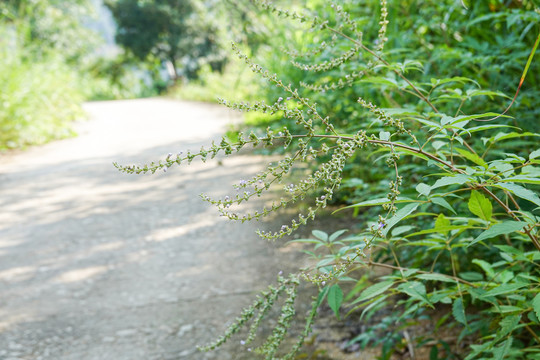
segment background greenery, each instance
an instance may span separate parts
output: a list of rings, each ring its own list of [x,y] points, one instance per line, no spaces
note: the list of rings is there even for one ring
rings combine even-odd
[[[314,259],[311,278],[321,289],[316,305],[326,302],[336,314],[367,323],[369,330],[351,339],[349,345],[380,345],[383,360],[416,349],[430,359],[464,358],[469,359],[537,359],[540,349],[539,323],[540,307],[537,234],[538,216],[538,129],[540,62],[528,60],[540,33],[540,13],[536,1],[389,1],[388,28],[381,39],[380,1],[341,1],[338,5],[316,0],[281,4],[288,10],[299,10],[309,22],[324,21],[339,32],[328,31],[324,26],[303,27],[290,12],[280,11],[263,2],[259,12],[252,12],[251,3],[237,2],[238,8],[256,22],[246,21],[239,28],[252,30],[248,38],[237,37],[237,45],[260,78],[250,83],[259,87],[256,98],[269,104],[225,103],[232,107],[249,112],[249,129],[269,140],[281,130],[300,135],[309,130],[320,136],[320,141],[310,141],[310,149],[328,153],[308,163],[315,174],[346,149],[322,140],[331,138],[327,128],[314,120],[328,116],[337,133],[349,141],[359,130],[375,141],[393,141],[397,144],[424,144],[422,149],[458,167],[449,173],[428,159],[411,153],[371,147],[357,149],[337,176],[342,177],[340,191],[334,194],[334,203],[348,205],[353,219],[352,236],[315,231],[312,238],[300,240]],[[243,94],[231,94],[229,84],[202,72],[198,85],[189,84],[176,93],[187,97],[194,86],[211,89],[207,101],[217,96],[234,101]],[[386,41],[383,52],[355,51],[352,57],[345,55],[354,44],[346,36],[356,39],[361,35],[368,49],[377,49]],[[487,122],[478,121],[502,113],[511,102],[529,63],[526,81],[507,115]],[[291,148],[274,150],[289,156],[305,149],[303,142]],[[395,190],[393,163],[397,163],[402,181],[398,194]],[[274,356],[267,348],[276,339],[271,337],[258,350],[268,358]],[[286,108],[298,110],[314,123],[308,126]],[[322,186],[308,197],[320,204]],[[375,104],[372,108],[358,104],[359,97]],[[408,134],[396,128],[396,119],[402,122]],[[296,199],[303,191],[287,189]],[[283,160],[279,169],[289,168],[290,161]],[[287,84],[300,92],[298,96],[287,90]],[[387,213],[388,206],[396,206],[396,213]],[[226,69],[233,74],[239,71],[236,66]],[[374,268],[387,269],[382,277]],[[397,197],[386,196],[389,187]],[[327,144],[334,152],[325,151],[322,144]],[[217,207],[230,205],[216,200]],[[271,78],[274,73],[284,86]],[[281,203],[291,202],[285,195]],[[252,94],[242,100],[254,100]],[[352,281],[353,289],[344,285]]]
[[[274,208],[306,198],[321,204],[347,205],[352,224],[349,235],[316,230],[310,239],[302,239],[315,265],[304,274],[320,289],[300,345],[319,306],[326,303],[335,315],[369,323],[369,329],[350,339],[350,345],[381,345],[381,359],[427,347],[429,359],[537,359],[540,352],[540,299],[538,255],[539,162],[540,64],[537,57],[527,62],[540,32],[540,5],[534,0],[429,1],[417,0],[347,0],[334,4],[319,0],[276,3],[307,15],[300,21],[262,1],[108,1],[120,27],[117,39],[124,49],[112,57],[92,57],[101,40],[84,25],[92,15],[92,8],[86,0],[10,0],[0,3],[0,150],[27,146],[70,135],[68,123],[81,116],[80,103],[85,99],[104,99],[145,96],[167,91],[170,96],[208,101],[226,97],[228,106],[249,112],[246,125],[255,135],[247,141],[238,135],[234,146],[226,140],[198,154],[189,154],[187,160],[261,141],[272,144],[275,136],[289,140],[291,146],[268,148],[285,156],[266,176],[287,174],[301,153],[311,173],[327,176],[312,187],[307,181],[285,189],[289,196]],[[291,322],[298,278],[293,276],[258,300],[251,314],[261,307],[267,310],[279,296],[288,296],[275,332],[258,351],[271,359]],[[485,123],[480,121],[504,112],[520,85],[524,68],[530,65],[526,80],[508,113]],[[261,187],[235,200],[213,201],[225,215],[232,202],[242,202],[262,190]],[[127,172],[144,172],[171,165],[178,160],[170,158],[146,168],[122,168]],[[165,60],[178,66],[171,82],[161,76]],[[275,238],[290,234],[296,222],[277,230]],[[309,147],[289,134],[310,137]],[[425,318],[436,318],[421,331],[416,331]],[[240,59],[229,48],[231,39],[236,43]],[[144,38],[139,25],[152,30]],[[266,181],[262,177],[239,187]],[[388,9],[386,25],[380,9]],[[329,186],[341,188],[338,192],[327,191]],[[243,102],[265,100],[253,106]]]

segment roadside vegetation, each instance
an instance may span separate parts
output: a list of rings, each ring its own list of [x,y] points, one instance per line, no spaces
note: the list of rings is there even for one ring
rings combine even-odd
[[[0,6],[0,150],[19,148],[71,135],[68,123],[83,116],[80,105],[83,100],[126,98],[164,93],[177,98],[217,102],[246,114],[246,124],[196,152],[172,154],[147,165],[114,164],[121,171],[131,174],[165,172],[169,167],[252,148],[282,156],[254,178],[240,179],[229,196],[215,199],[202,195],[223,217],[240,222],[258,220],[289,207],[297,214],[274,231],[258,233],[263,239],[300,243],[313,265],[291,274],[280,274],[276,283],[260,294],[217,341],[200,348],[205,351],[214,350],[232,338],[261,359],[306,359],[303,347],[323,306],[340,319],[366,325],[348,339],[346,350],[378,346],[381,359],[538,359],[540,355],[540,198],[538,192],[540,181],[540,64],[537,51],[540,41],[540,6],[537,0],[409,0],[277,1],[161,1],[112,0],[106,2],[118,25],[116,40],[121,47],[113,57],[92,57],[102,40],[84,24],[93,11],[88,0],[6,0]],[[351,227],[334,233],[324,228],[315,230],[309,238],[291,240],[293,233],[316,217],[329,206],[351,217]],[[270,205],[252,213],[242,211],[242,203],[275,187],[283,194]],[[298,288],[303,281],[317,289],[309,314],[297,314]],[[306,325],[287,349],[290,326],[301,317]],[[274,330],[264,336],[258,329],[267,320]]]
[[[379,346],[381,360],[395,357],[441,359],[537,359],[540,355],[540,243],[538,235],[540,200],[538,195],[540,154],[538,129],[540,77],[537,49],[540,41],[540,11],[535,1],[490,0],[482,1],[342,1],[335,3],[314,0],[301,2],[236,1],[234,11],[243,15],[235,28],[249,31],[236,37],[232,52],[259,78],[250,83],[259,89],[245,100],[226,78],[243,72],[233,61],[221,79],[202,69],[195,88],[208,87],[208,100],[223,87],[220,104],[252,115],[249,128],[193,153],[175,154],[146,165],[115,165],[126,173],[150,173],[199,159],[204,161],[221,153],[229,155],[245,147],[269,148],[282,155],[281,161],[268,163],[267,170],[251,179],[239,179],[234,195],[216,199],[202,197],[232,221],[253,221],[286,207],[296,208],[299,213],[279,228],[258,234],[265,239],[283,241],[330,204],[351,215],[352,228],[334,233],[317,229],[311,238],[292,241],[303,244],[314,265],[278,279],[247,308],[219,340],[200,349],[212,351],[236,335],[240,345],[266,359],[291,359],[309,356],[301,351],[322,305],[330,307],[337,318],[365,324],[365,329],[350,338],[349,347]],[[296,315],[297,288],[301,280],[314,284],[319,291],[295,346],[281,348]],[[252,213],[242,212],[242,203],[276,186],[284,195],[269,206]],[[280,308],[270,335],[259,339],[257,328],[269,316],[271,307]],[[192,83],[175,91],[186,96]]]

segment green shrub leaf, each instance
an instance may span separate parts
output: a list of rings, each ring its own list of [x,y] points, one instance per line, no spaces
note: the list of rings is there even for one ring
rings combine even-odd
[[[488,167],[487,163],[480,157],[476,154],[475,154],[463,149],[457,149],[457,152],[467,159],[474,163],[483,167],[486,168]]]
[[[532,301],[532,305],[537,318],[540,319],[540,293],[538,293],[533,299]]]
[[[511,315],[505,317],[501,320],[499,324],[499,328],[497,332],[497,339],[501,339],[502,338],[513,331],[519,323],[520,319],[521,319],[521,315]]]
[[[532,202],[538,206],[540,206],[540,199],[536,193],[521,186],[513,183],[505,183],[503,184],[499,183],[494,186],[504,189],[521,198],[528,201]]]
[[[431,186],[431,190],[441,187],[449,185],[458,184],[463,184],[469,181],[469,176],[462,174],[457,174],[459,175],[443,177],[437,180],[434,185]]]
[[[473,190],[471,193],[470,199],[468,203],[468,207],[471,212],[482,219],[488,221],[492,218],[492,205],[490,201],[482,194],[478,192]]]
[[[342,290],[338,284],[336,284],[331,287],[330,288],[327,295],[327,300],[330,307],[334,312],[337,318],[339,318],[339,310],[343,300],[343,294]]]
[[[467,325],[467,321],[465,312],[464,310],[463,301],[461,297],[454,299],[454,301],[452,307],[452,313],[455,319],[460,323],[464,325]]]
[[[383,293],[391,287],[393,286],[394,282],[395,281],[389,280],[385,281],[379,282],[363,290],[359,297],[357,299],[356,298],[352,304],[358,303],[358,302],[367,300],[376,296]]]
[[[432,203],[433,203],[440,206],[445,208],[450,211],[454,214],[457,215],[456,211],[452,208],[452,207],[444,198],[440,197],[434,197],[430,199]]]
[[[402,284],[397,287],[397,290],[410,296],[410,297],[420,301],[428,305],[432,306],[431,302],[427,298],[425,285],[423,283],[416,281],[411,281]]]
[[[391,228],[413,212],[418,208],[419,204],[417,203],[412,203],[406,205],[402,208],[397,211],[394,216],[390,218],[387,222],[387,226],[382,231],[385,236]]]
[[[480,241],[492,238],[497,236],[511,233],[522,230],[525,225],[526,227],[526,222],[510,221],[504,221],[506,222],[499,223],[494,225],[487,230],[483,232],[475,239],[470,243],[467,246],[473,245]]]
[[[416,186],[416,190],[419,194],[427,196],[429,196],[430,190],[431,192],[431,188],[429,185],[422,183],[421,183]]]

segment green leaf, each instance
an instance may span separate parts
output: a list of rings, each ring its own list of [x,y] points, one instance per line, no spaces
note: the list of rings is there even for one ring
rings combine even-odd
[[[404,233],[405,233],[414,228],[413,226],[406,225],[404,226],[399,226],[395,228],[394,229],[392,232],[392,236],[396,237]]]
[[[441,233],[454,230],[475,229],[479,229],[476,227],[474,227],[470,225],[452,225],[443,227],[436,228],[423,230],[418,232],[412,233],[405,236],[407,238],[419,235],[421,235],[433,233]]]
[[[451,121],[446,120],[452,125],[462,122],[487,117],[493,117],[495,116],[509,118],[514,118],[510,116],[498,114],[498,113],[489,112],[487,113],[480,114],[466,115],[462,115],[452,118],[451,117]]]
[[[431,306],[432,306],[431,302],[429,301],[427,297],[425,285],[420,282],[416,281],[411,281],[401,284],[397,288],[397,290],[408,295],[413,298]]]
[[[540,184],[540,178],[536,178],[523,175],[515,175],[517,176],[510,177],[503,179],[499,180],[502,182],[513,182],[535,184]]]
[[[343,300],[343,293],[339,285],[337,284],[336,284],[331,287],[330,288],[327,295],[327,300],[330,307],[334,312],[337,318],[339,318],[339,311],[341,304]]]
[[[383,235],[386,236],[386,235],[391,228],[398,223],[407,216],[409,215],[417,209],[419,205],[418,203],[412,203],[406,205],[402,208],[397,211],[394,216],[387,221],[387,225],[382,231]]]
[[[533,299],[531,303],[537,318],[540,319],[540,293],[538,293]]]
[[[442,274],[432,273],[428,274],[420,274],[415,277],[424,280],[447,282],[456,283],[456,281],[450,277]]]
[[[429,196],[430,190],[431,192],[431,188],[429,185],[422,183],[421,183],[416,186],[416,190],[419,194],[427,196]]]
[[[527,286],[527,283],[514,283],[510,284],[502,284],[495,287],[487,292],[486,292],[485,296],[496,296],[504,294],[511,293],[523,287]]]
[[[503,360],[506,355],[510,349],[513,341],[513,337],[510,337],[505,341],[500,346],[493,349],[492,352],[494,357],[492,358],[495,360]]]
[[[476,164],[486,168],[488,167],[487,163],[480,157],[476,154],[475,154],[463,149],[457,149],[458,154],[459,153],[465,158]]]
[[[540,149],[533,151],[529,156],[529,160],[532,160],[538,157],[540,157]]]
[[[345,229],[341,229],[343,230],[339,230],[330,235],[329,239],[328,240],[330,243],[334,241],[340,236],[349,230]]]
[[[472,263],[477,265],[481,267],[484,271],[489,279],[495,277],[495,273],[493,268],[490,263],[487,262],[483,260],[478,259],[474,259],[473,258]]]
[[[318,239],[322,240],[324,242],[328,242],[328,234],[325,233],[325,232],[318,230],[313,230],[312,233],[312,235]]]
[[[449,220],[441,213],[437,218],[435,222],[435,230],[439,230],[441,233],[446,234],[448,233],[448,230],[440,230],[451,226],[451,224]]]
[[[495,125],[483,125],[470,128],[466,128],[466,129],[459,132],[458,134],[461,136],[475,132],[487,130],[497,128],[512,128],[519,129],[515,127],[507,125],[499,125],[493,124]]]
[[[528,201],[532,202],[538,206],[540,206],[540,198],[536,194],[536,193],[521,186],[513,183],[499,183],[493,186],[504,189],[521,198]]]
[[[379,282],[363,290],[359,297],[353,301],[352,305],[361,301],[367,300],[383,293],[387,290],[394,285],[394,281],[390,280],[388,280],[386,281]]]
[[[483,195],[478,192],[473,190],[471,193],[470,199],[468,203],[468,207],[471,212],[481,218],[487,221],[491,220],[492,214],[492,205],[490,201]]]
[[[460,184],[460,185],[465,183],[468,181],[470,181],[469,176],[462,174],[457,174],[459,175],[443,177],[437,180],[434,185],[431,186],[431,190],[444,186],[456,184]]]
[[[457,214],[450,204],[443,198],[441,197],[433,197],[429,200],[431,200],[431,202],[435,204],[445,208],[450,211],[454,214],[457,215]]]
[[[492,238],[497,236],[511,233],[522,230],[527,224],[525,222],[511,221],[504,221],[506,222],[499,223],[494,225],[482,233],[475,239],[470,243],[466,246],[468,247],[478,242],[483,240]]]
[[[521,133],[514,132],[510,133],[499,133],[488,140],[489,142],[494,143],[500,141],[514,138],[519,137],[521,137],[540,136],[540,134],[529,132]]]
[[[328,293],[330,288],[327,286],[326,286],[319,292],[317,300],[317,307],[321,305]]]
[[[463,301],[461,297],[454,299],[454,301],[452,307],[452,313],[455,319],[460,323],[466,326],[467,326],[467,322],[466,315],[464,310]]]
[[[501,339],[502,338],[513,331],[519,323],[520,319],[521,319],[521,315],[508,315],[510,316],[506,316],[500,321],[499,325],[499,329],[497,331],[497,339]]]

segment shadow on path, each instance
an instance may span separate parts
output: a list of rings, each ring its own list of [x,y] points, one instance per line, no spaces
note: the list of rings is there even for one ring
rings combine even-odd
[[[198,197],[203,192],[213,196],[222,196],[233,193],[232,184],[261,170],[264,164],[258,156],[237,156],[225,159],[223,166],[213,163],[184,166],[151,176],[122,175],[112,166],[111,162],[136,163],[164,158],[168,152],[195,150],[219,138],[229,122],[238,121],[225,109],[211,105],[155,99],[90,103],[85,106],[92,119],[79,125],[80,136],[0,158],[0,319],[0,359],[56,359],[99,360],[204,359],[251,359],[248,353],[235,353],[232,346],[217,353],[201,354],[194,348],[221,334],[227,322],[235,318],[243,306],[251,303],[256,293],[275,281],[277,273],[295,262],[292,254],[256,237],[254,230],[266,224],[237,224],[221,219],[212,207]]]

